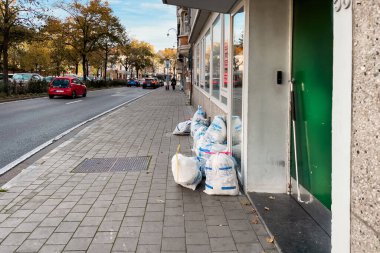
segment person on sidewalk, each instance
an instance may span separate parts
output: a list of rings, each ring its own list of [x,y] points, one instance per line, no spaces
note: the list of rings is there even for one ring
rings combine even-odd
[[[171,80],[171,85],[173,90],[175,90],[176,83],[176,79],[173,77]]]

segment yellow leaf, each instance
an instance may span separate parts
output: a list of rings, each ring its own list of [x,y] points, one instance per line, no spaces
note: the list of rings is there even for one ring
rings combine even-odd
[[[251,222],[253,224],[258,224],[259,222],[258,217],[256,217],[252,219]]]
[[[273,243],[274,242],[274,238],[272,235],[271,237],[267,237],[266,239],[267,243]]]

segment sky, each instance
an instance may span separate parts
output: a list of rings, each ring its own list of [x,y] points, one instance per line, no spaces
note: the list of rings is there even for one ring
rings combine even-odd
[[[174,6],[162,4],[162,0],[108,0],[109,3],[114,13],[120,20],[131,38],[148,42],[154,46],[156,51],[166,48],[172,48],[176,43],[176,34],[172,29],[167,37],[168,30],[171,28],[176,28],[176,7]],[[62,10],[54,8],[55,16],[60,16],[65,15]],[[54,5],[55,0],[50,0],[49,2]],[[64,0],[65,2],[69,2],[71,0]],[[84,3],[87,0],[83,0]]]
[[[116,16],[118,16],[121,22],[124,26],[131,37],[136,39],[145,41],[155,46],[156,51],[166,48],[172,48],[176,41],[176,36],[172,29],[169,33],[169,38],[167,35],[169,28],[176,28],[176,7],[163,4],[161,0],[108,0],[108,1]]]

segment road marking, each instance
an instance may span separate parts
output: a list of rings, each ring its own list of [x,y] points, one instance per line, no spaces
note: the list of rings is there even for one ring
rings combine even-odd
[[[79,100],[75,101],[66,103],[66,105],[72,104],[80,102],[82,102],[82,100]]]
[[[82,126],[111,112],[116,110],[125,105],[130,104],[154,91],[154,90],[151,91],[143,94],[135,98],[125,102],[108,110],[93,117],[80,123],[55,137],[48,141],[37,147],[31,151],[25,154],[16,160],[12,162],[0,169],[0,175],[4,174],[5,173],[24,161],[40,151],[46,147],[57,141],[74,130]],[[10,181],[7,184],[2,186],[2,188],[6,189],[6,186]]]

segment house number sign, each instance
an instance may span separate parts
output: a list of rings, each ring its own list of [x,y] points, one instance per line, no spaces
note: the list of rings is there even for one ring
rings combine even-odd
[[[337,12],[339,12],[342,8],[347,9],[349,8],[351,4],[351,0],[334,0],[334,5],[336,13]]]

